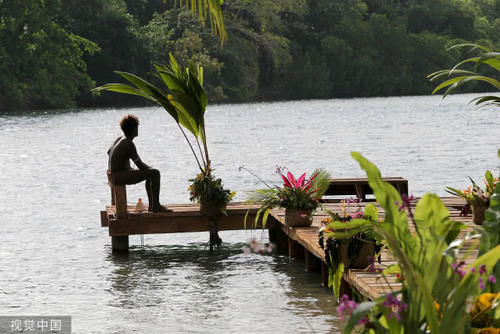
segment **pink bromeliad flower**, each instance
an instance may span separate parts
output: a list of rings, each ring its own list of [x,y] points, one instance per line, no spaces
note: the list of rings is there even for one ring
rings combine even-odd
[[[300,189],[304,191],[304,192],[308,192],[311,187],[312,183],[312,182],[317,175],[317,173],[314,174],[310,179],[306,179],[306,173],[303,173],[297,180],[291,172],[288,172],[286,176],[285,175],[280,173],[281,176],[283,180],[285,189],[286,188],[291,188]],[[309,193],[313,193],[317,190],[313,190]]]

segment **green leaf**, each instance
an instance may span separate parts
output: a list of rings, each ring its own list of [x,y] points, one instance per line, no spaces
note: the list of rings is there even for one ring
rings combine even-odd
[[[246,231],[247,227],[247,221],[248,215],[250,210],[247,210],[244,217],[244,228]]]
[[[500,89],[500,82],[497,80],[493,78],[485,76],[477,75],[473,75],[465,78],[457,82],[453,88],[458,87],[470,81],[481,81],[489,83],[491,85],[497,89]]]
[[[383,270],[383,274],[385,275],[389,275],[389,274],[393,275],[397,273],[401,273],[402,271],[399,265],[400,264],[393,264],[388,266]]]
[[[427,322],[430,328],[430,332],[434,334],[439,334],[441,332],[438,321],[438,317],[437,312],[434,305],[434,300],[432,294],[432,286],[433,282],[424,277],[418,272],[414,270],[413,274],[419,290],[422,294],[422,304],[425,314]]]
[[[494,194],[490,198],[490,205],[486,212],[486,220],[483,224],[483,229],[481,233],[480,252],[479,254],[482,255],[496,246],[500,243],[500,186],[496,185]]]
[[[459,43],[461,44],[456,44],[448,48],[447,50],[452,50],[456,48],[471,47],[471,50],[478,49],[482,50],[486,52],[490,52],[490,49],[484,46],[478,44],[472,43]]]
[[[178,79],[173,73],[169,72],[164,68],[166,67],[160,67],[162,66],[156,64],[154,65],[161,78],[167,87],[173,92],[185,92],[185,89],[181,80]]]
[[[401,203],[401,197],[398,191],[389,183],[383,181],[380,173],[377,167],[357,152],[351,152],[352,157],[358,162],[367,175],[369,185],[372,189],[377,201],[384,210],[385,212],[385,223],[381,225],[392,231],[397,229],[400,237],[409,239],[409,248],[413,244],[410,240],[411,236],[408,226],[407,217],[405,212],[399,210],[399,205],[395,205]]]
[[[163,92],[153,85],[145,80],[131,73],[119,71],[113,71],[117,74],[118,74],[133,84],[139,89],[152,96],[158,99],[162,98],[166,99],[166,95]]]
[[[315,177],[314,178],[311,183],[312,183],[310,190],[315,191],[313,195],[314,199],[320,199],[324,194],[327,190],[330,184],[331,180],[331,175],[326,169],[322,168],[317,168],[319,169],[315,169],[311,175],[311,178]]]
[[[339,292],[340,294],[340,288],[343,275],[344,271],[344,264],[342,263],[340,263],[337,268],[334,274],[333,279],[333,291],[336,297],[339,298],[340,298]]]
[[[468,78],[468,76],[459,76],[447,80],[442,83],[435,88],[432,93],[432,94],[436,94],[435,93],[443,88],[447,87],[454,84],[463,79]],[[449,94],[444,94],[447,95]]]
[[[196,122],[192,117],[189,112],[186,111],[183,105],[173,98],[173,97],[169,99],[169,101],[175,108],[178,112],[178,123],[182,125],[196,137],[198,137],[199,133],[199,128]]]
[[[341,232],[354,229],[372,224],[372,222],[368,220],[360,219],[355,219],[348,222],[335,221],[331,222],[326,227],[331,228],[337,231],[341,231]]]
[[[447,192],[450,194],[461,197],[465,199],[466,197],[464,193],[460,190],[455,188],[450,187],[446,187],[445,190]]]
[[[481,96],[483,97],[478,97],[471,100],[470,103],[475,103],[473,104],[479,105],[488,102],[492,102],[488,104],[500,104],[500,97],[494,96]]]
[[[497,246],[493,248],[486,253],[481,256],[474,262],[472,266],[478,267],[484,264],[485,265],[488,272],[491,272],[493,267],[495,266],[497,262],[500,258],[500,245],[497,245]]]
[[[145,98],[156,103],[160,103],[159,102],[156,98],[145,92],[129,85],[118,83],[109,83],[92,89],[92,93],[97,93],[103,91],[109,91],[126,94],[140,96]]]
[[[378,209],[377,209],[375,205],[371,204],[367,204],[364,211],[364,216],[368,218],[367,219],[371,220],[374,222],[378,223],[379,215]]]
[[[325,238],[330,238],[338,240],[343,240],[350,239],[354,236],[360,233],[363,230],[357,229],[351,229],[353,230],[342,231],[328,232],[324,233]]]
[[[444,232],[448,229],[450,213],[438,195],[430,193],[426,193],[419,201],[415,209],[415,218],[417,225],[423,229],[422,233],[427,233],[431,230],[439,235],[445,235]]]
[[[269,208],[265,210],[262,220],[262,228],[265,229],[269,214],[270,214],[271,210],[271,208],[270,210]]]
[[[179,3],[180,7],[185,7],[190,8],[192,12],[200,18],[202,25],[204,25],[207,18],[207,9],[208,11],[208,16],[210,24],[211,29],[219,38],[222,45],[227,38],[227,34],[225,28],[224,21],[222,13],[221,5],[223,2],[219,0],[180,0]]]
[[[465,306],[469,297],[477,297],[481,291],[478,285],[479,275],[472,273],[469,271],[461,281],[452,296],[452,298],[442,320],[441,324],[442,328],[448,329],[452,332],[458,332],[458,329],[463,328],[462,322],[457,323],[457,319],[456,315],[465,312]],[[487,273],[490,273],[495,265],[500,260],[500,245],[483,255],[474,262],[471,266],[478,268],[482,265],[486,266]]]
[[[482,64],[482,63],[486,64],[491,67],[498,71],[500,71],[500,53],[496,52],[488,52],[482,54],[477,64],[478,65]]]
[[[449,75],[455,74],[454,71],[460,66],[466,63],[471,62],[477,63],[480,59],[480,57],[472,57],[459,62],[449,71]]]
[[[258,224],[259,219],[262,213],[266,208],[265,207],[261,207],[257,212],[254,220],[254,228],[256,228]]]
[[[200,128],[204,118],[204,110],[201,110],[201,107],[196,99],[196,96],[192,96],[195,94],[188,94],[181,92],[174,93],[175,100],[183,106],[183,111],[187,114],[185,115],[190,117],[195,120],[197,129]]]
[[[485,178],[488,184],[492,185],[494,183],[494,179],[493,175],[490,170],[487,170],[485,173]]]
[[[428,75],[427,78],[431,79],[429,80],[432,81],[433,81],[444,76],[450,76],[452,70],[448,69],[444,70],[437,71]],[[454,71],[453,69],[453,74],[465,74],[474,75],[478,73],[466,70],[455,69]]]

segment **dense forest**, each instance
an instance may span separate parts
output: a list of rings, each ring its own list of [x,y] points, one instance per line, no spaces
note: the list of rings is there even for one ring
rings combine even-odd
[[[184,64],[194,60],[204,66],[207,91],[211,102],[236,102],[344,97],[430,94],[433,86],[425,77],[433,71],[452,66],[461,55],[458,50],[447,51],[446,46],[465,41],[480,43],[494,49],[500,47],[500,0],[225,0],[222,7],[228,38],[224,44],[189,11],[175,7],[175,1],[151,0],[0,0],[0,110],[59,108],[79,106],[119,106],[143,103],[141,99],[112,93],[93,96],[89,89],[102,84],[120,80],[113,70],[122,70],[148,77],[153,62],[165,62],[170,51]]]

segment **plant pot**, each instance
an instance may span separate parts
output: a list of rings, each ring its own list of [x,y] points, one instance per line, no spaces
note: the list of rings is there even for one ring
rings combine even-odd
[[[473,222],[477,225],[482,225],[482,224],[485,219],[485,212],[487,208],[487,206],[474,205],[473,203],[472,208],[473,218]]]
[[[294,209],[286,208],[285,211],[285,225],[293,227],[296,226],[304,226],[306,227],[311,225],[312,223],[312,210],[306,210]]]
[[[217,216],[219,212],[219,210],[210,203],[204,201],[200,201],[200,212],[202,215],[209,216]]]
[[[375,255],[375,244],[372,242],[366,242],[358,240],[354,241],[342,243],[340,250],[341,261],[346,268],[357,269],[364,269],[372,263],[372,259]],[[351,242],[357,242],[361,243],[361,247],[359,250],[358,255],[352,258],[349,257],[349,246]]]

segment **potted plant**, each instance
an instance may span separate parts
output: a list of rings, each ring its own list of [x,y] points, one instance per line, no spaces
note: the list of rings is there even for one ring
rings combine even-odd
[[[377,243],[373,235],[373,227],[364,223],[359,223],[358,219],[362,219],[376,222],[379,220],[377,208],[372,204],[368,204],[364,210],[362,207],[359,199],[348,199],[342,201],[340,206],[341,210],[341,214],[327,210],[330,217],[322,220],[321,224],[323,225],[319,232],[319,243],[325,254],[325,260],[329,268],[329,287],[332,287],[335,295],[340,299],[340,284],[344,271],[349,268],[358,269],[364,269],[373,263],[375,258],[375,254],[380,253],[382,246]],[[354,211],[351,210],[354,206]]]
[[[361,225],[370,225],[376,240],[384,244],[392,254],[396,262],[383,269],[379,267],[383,279],[386,274],[396,275],[401,285],[390,293],[359,304],[344,295],[337,309],[341,316],[350,315],[343,332],[382,333],[489,333],[497,332],[494,328],[484,328],[483,326],[496,327],[500,324],[498,314],[498,287],[494,269],[500,257],[500,245],[496,242],[480,242],[486,246],[476,259],[460,261],[457,257],[457,250],[462,247],[465,240],[458,239],[464,224],[450,219],[450,213],[437,194],[427,193],[413,206],[409,197],[401,197],[395,188],[382,180],[380,172],[377,167],[356,152],[351,153],[367,174],[369,183],[381,208],[385,213],[383,221],[379,222],[369,219],[355,219],[351,222]],[[500,193],[496,190],[491,199],[491,205],[487,213],[487,222],[498,226],[500,209]],[[497,232],[489,240],[493,240],[498,236]],[[477,249],[477,243],[470,246]]]
[[[457,196],[462,197],[467,203],[463,210],[464,215],[468,213],[469,208],[472,208],[473,218],[473,222],[478,225],[481,225],[485,219],[485,212],[489,205],[490,198],[495,191],[495,188],[499,178],[494,178],[491,172],[487,169],[484,180],[485,186],[485,190],[481,189],[473,179],[469,177],[472,184],[472,189],[470,185],[466,190],[461,190],[450,187],[446,187],[446,191],[451,194]]]
[[[166,86],[167,91],[163,91],[145,80],[131,73],[114,71],[132,84],[111,83],[95,88],[93,92],[109,91],[140,96],[149,100],[161,106],[170,114],[177,124],[189,147],[201,172],[192,180],[193,184],[189,187],[191,200],[198,201],[204,209],[202,213],[207,214],[214,220],[218,212],[225,213],[226,206],[233,196],[230,191],[223,188],[221,180],[214,177],[208,150],[205,126],[205,113],[208,101],[206,93],[203,87],[203,68],[192,63],[186,68],[181,67],[171,53],[169,63],[165,65],[159,64],[154,64],[156,74]],[[214,244],[220,244],[221,241],[216,232],[215,222],[213,220],[210,242],[210,249]],[[188,139],[185,129],[193,135],[193,140]]]
[[[255,222],[255,227],[262,216],[262,224],[264,228],[271,209],[280,207],[285,209],[285,224],[289,226],[310,226],[312,223],[312,216],[313,212],[320,204],[320,199],[326,191],[329,185],[331,177],[329,173],[324,169],[317,169],[312,173],[309,179],[304,172],[298,179],[289,171],[285,176],[284,171],[287,168],[277,168],[277,172],[281,177],[283,181],[283,186],[270,186],[259,178],[266,186],[266,188],[249,191],[247,193],[248,196],[247,203],[260,203],[261,206],[256,215]]]
[[[221,213],[227,215],[226,210],[227,204],[231,201],[235,194],[235,193],[223,188],[222,181],[220,178],[215,178],[213,174],[200,172],[194,179],[190,179],[191,184],[188,189],[190,192],[190,200],[200,204],[200,212],[205,215],[209,216],[213,216]]]

